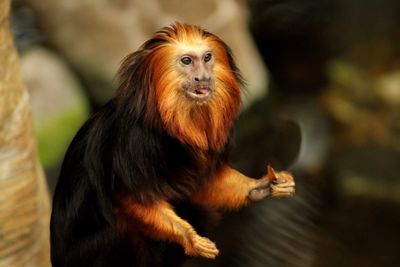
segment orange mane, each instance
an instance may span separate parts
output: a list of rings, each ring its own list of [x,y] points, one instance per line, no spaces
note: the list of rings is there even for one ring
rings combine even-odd
[[[226,142],[234,119],[240,108],[240,92],[241,76],[234,62],[229,48],[221,39],[197,26],[175,23],[169,27],[165,27],[144,44],[138,51],[127,57],[120,71],[120,75],[124,75],[124,65],[137,63],[137,57],[144,56],[143,63],[146,70],[137,77],[127,77],[131,79],[144,79],[141,90],[146,90],[134,101],[146,102],[143,107],[143,115],[150,124],[159,126],[169,134],[182,142],[202,150],[220,150]],[[183,78],[176,67],[177,57],[183,48],[188,47],[205,46],[213,52],[214,58],[213,74],[215,79],[215,87],[211,98],[208,102],[201,104],[191,102],[183,95],[182,86]],[[122,91],[130,83],[122,83]]]

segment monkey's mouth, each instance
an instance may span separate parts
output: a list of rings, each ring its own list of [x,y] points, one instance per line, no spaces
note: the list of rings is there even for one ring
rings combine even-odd
[[[211,94],[211,89],[208,87],[197,87],[199,88],[195,88],[192,90],[188,90],[187,93],[189,97],[195,100],[206,100],[210,98]]]

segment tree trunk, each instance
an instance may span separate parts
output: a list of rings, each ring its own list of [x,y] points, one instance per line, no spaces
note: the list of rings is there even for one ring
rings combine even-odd
[[[10,0],[0,0],[0,267],[31,266],[50,267],[49,252],[49,213],[50,209],[49,200],[49,195],[42,169],[39,162],[32,127],[31,112],[28,94],[21,76],[19,63],[11,32],[9,15],[10,9]]]

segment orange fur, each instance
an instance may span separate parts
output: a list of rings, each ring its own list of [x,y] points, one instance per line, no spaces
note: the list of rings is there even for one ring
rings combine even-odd
[[[234,63],[229,49],[224,42],[214,35],[205,31],[198,27],[176,23],[169,27],[164,28],[148,41],[136,52],[125,59],[120,75],[126,79],[120,88],[124,95],[124,90],[136,93],[136,108],[134,113],[143,116],[144,120],[152,126],[166,132],[180,141],[197,149],[196,159],[200,162],[207,162],[207,154],[208,150],[221,151],[228,140],[234,119],[240,108],[240,89],[241,77]],[[199,255],[204,257],[213,258],[219,253],[214,244],[206,238],[198,236],[194,229],[189,223],[178,216],[166,199],[159,199],[149,204],[135,201],[128,197],[120,198],[122,211],[126,216],[140,222],[144,234],[156,239],[168,240],[182,244],[187,255]],[[225,166],[215,174],[191,196],[190,200],[198,204],[213,208],[236,209],[249,203],[248,196],[249,192],[261,182],[245,176],[232,168]],[[178,66],[181,56],[194,51],[211,51],[213,58],[212,72],[214,84],[210,100],[203,102],[198,102],[188,99],[183,85],[187,78]],[[138,88],[143,90],[133,91],[130,86],[138,79],[131,74],[134,73],[141,78]],[[139,65],[147,68],[135,68],[136,72],[129,71]]]
[[[194,231],[190,224],[177,216],[168,202],[161,200],[159,200],[152,204],[147,205],[133,201],[126,197],[127,198],[120,198],[119,200],[122,208],[122,212],[128,216],[140,220],[143,224],[143,229],[147,230],[145,234],[157,239],[173,241],[177,242],[183,245],[187,241],[186,235],[190,232],[194,232]]]
[[[152,53],[149,66],[153,70],[152,83],[155,88],[154,97],[163,126],[168,133],[182,142],[204,150],[211,149],[219,150],[226,143],[233,120],[240,108],[240,87],[229,64],[228,52],[219,38],[204,31],[199,27],[180,24],[174,24],[175,30],[169,27],[159,32],[153,39],[160,39],[168,42],[156,47]],[[213,52],[215,60],[213,73],[215,78],[215,87],[211,100],[204,104],[193,103],[185,97],[182,87],[183,77],[176,67],[179,56],[186,47],[195,49],[199,47],[206,47]]]
[[[231,147],[230,130],[240,107],[240,93],[241,77],[227,45],[216,36],[197,27],[177,23],[161,30],[138,50],[125,58],[117,75],[119,84],[117,95],[85,124],[75,138],[68,150],[58,186],[68,185],[55,193],[52,226],[60,225],[63,231],[52,231],[52,243],[62,253],[54,256],[57,261],[61,260],[81,266],[94,264],[81,264],[82,255],[87,255],[83,262],[91,262],[91,256],[106,253],[104,258],[115,263],[115,256],[124,255],[118,266],[138,265],[133,261],[143,263],[163,261],[163,265],[167,266],[171,256],[162,255],[165,245],[161,242],[149,242],[148,238],[179,243],[187,255],[214,258],[220,253],[212,241],[197,234],[189,222],[178,216],[169,202],[174,203],[188,220],[201,224],[210,220],[202,217],[200,210],[188,216],[187,211],[199,205],[210,211],[214,209],[237,209],[253,201],[269,196],[283,196],[294,194],[294,181],[289,173],[273,173],[259,180],[252,179],[226,165]],[[198,73],[182,68],[180,60],[191,53],[206,66],[207,77],[203,76],[203,81],[207,81],[206,89],[201,86]],[[207,98],[190,98],[190,91],[186,91],[188,82],[196,90],[207,89]],[[80,193],[90,192],[90,198],[73,197],[76,181],[86,179],[79,187]],[[160,248],[159,259],[149,259],[150,252]],[[71,199],[72,203],[65,206],[65,199]],[[76,250],[74,240],[81,242]],[[144,251],[146,260],[142,261],[141,256]],[[97,257],[96,262],[102,261],[104,257]],[[270,177],[272,186],[266,182]],[[182,144],[174,140],[171,136],[179,140]],[[85,212],[94,207],[93,212]],[[131,251],[124,248],[130,246]]]
[[[210,207],[219,209],[234,210],[241,208],[249,203],[248,195],[251,190],[264,181],[263,179],[258,180],[248,177],[226,165],[225,167],[220,170],[210,182],[205,185],[196,193],[195,193],[191,199],[195,203]]]
[[[139,220],[143,225],[143,232],[148,236],[158,240],[165,240],[179,243],[184,249],[186,254],[192,256],[200,256],[208,258],[215,258],[218,253],[214,243],[212,243],[209,239],[199,236],[191,225],[176,214],[170,204],[163,200],[159,200],[150,205],[146,205],[133,201],[128,198],[121,198],[120,196],[119,200],[122,211],[127,217],[135,220]]]

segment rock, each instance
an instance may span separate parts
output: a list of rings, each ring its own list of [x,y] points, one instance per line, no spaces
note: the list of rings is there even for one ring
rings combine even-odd
[[[29,50],[22,58],[21,65],[24,79],[31,97],[32,110],[34,121],[34,126],[38,140],[40,158],[45,168],[49,168],[59,162],[62,158],[69,143],[79,127],[88,116],[88,104],[83,94],[78,80],[65,63],[55,54],[43,48],[37,48]]]
[[[247,28],[247,20],[246,7],[233,0],[218,1],[214,0],[198,1],[194,0],[182,1],[149,0],[145,1],[128,1],[124,0],[114,1],[106,1],[88,0],[83,2],[79,0],[60,1],[44,0],[19,0],[21,2],[29,5],[37,15],[38,23],[46,39],[57,51],[61,53],[83,78],[91,96],[96,104],[104,103],[112,94],[114,88],[111,82],[123,57],[135,50],[159,28],[178,21],[197,24],[216,34],[226,41],[232,48],[239,66],[248,82],[248,96],[244,99],[246,103],[265,93],[267,83],[266,70],[256,50]]]

